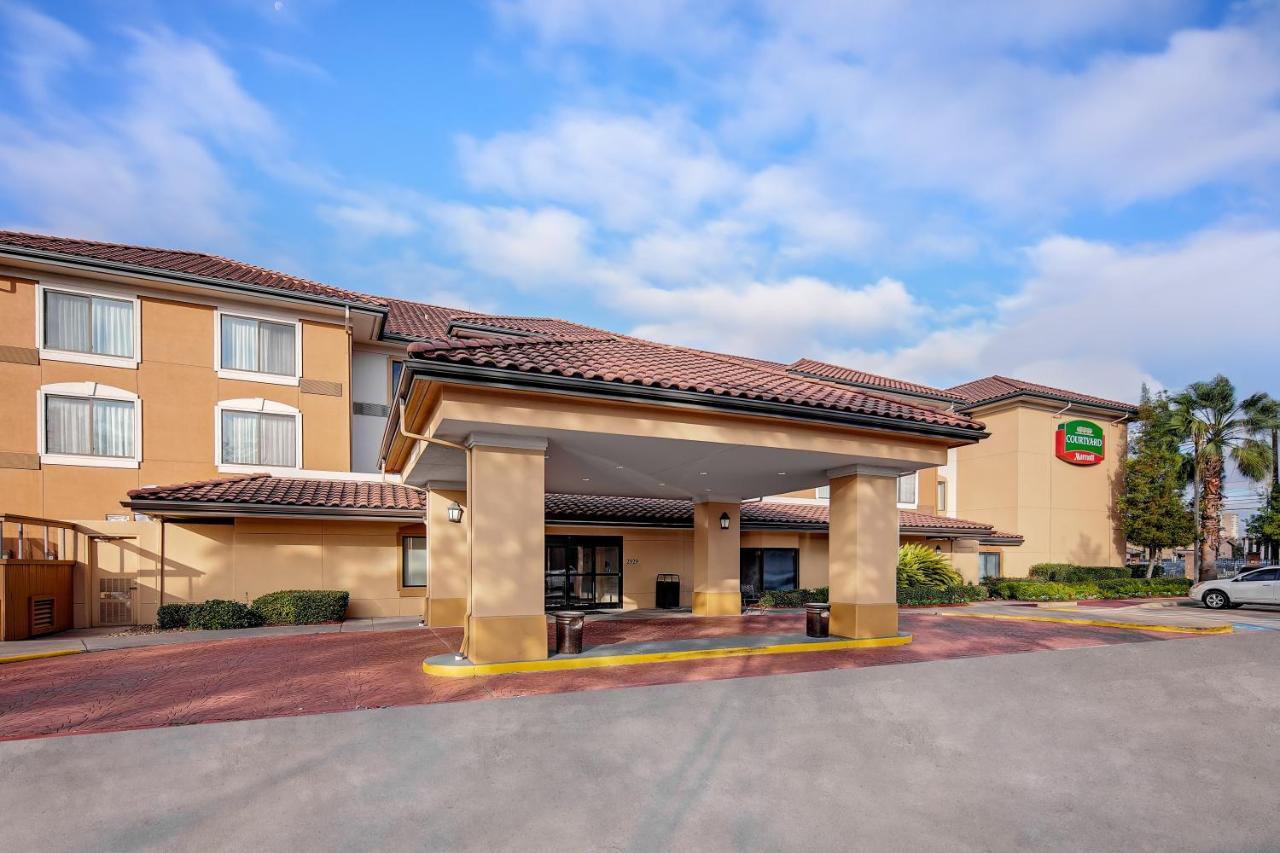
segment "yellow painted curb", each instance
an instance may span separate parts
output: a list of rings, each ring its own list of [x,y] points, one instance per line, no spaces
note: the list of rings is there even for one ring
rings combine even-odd
[[[64,649],[51,651],[29,653],[11,656],[6,656],[0,657],[0,664],[13,663],[32,660],[84,653],[85,649]]]
[[[625,666],[679,661],[826,651],[860,648],[875,648],[905,645],[914,639],[909,633],[893,637],[839,640],[821,643],[782,644],[765,646],[683,650],[625,655],[561,658],[552,658],[541,660],[469,665],[440,665],[424,661],[423,670],[425,674],[455,678],[517,673],[559,671],[591,668]]]
[[[946,613],[940,612],[933,615],[950,617],[979,618],[1014,621],[1049,622],[1053,623],[1161,632],[1213,635],[1234,633],[1234,626],[1230,624],[1215,626],[1186,626],[1150,624],[1090,619],[1072,619],[1059,617],[1001,614],[971,613]]]

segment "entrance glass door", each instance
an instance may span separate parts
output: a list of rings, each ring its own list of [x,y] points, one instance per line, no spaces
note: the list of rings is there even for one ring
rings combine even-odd
[[[622,537],[548,536],[546,541],[545,604],[547,610],[617,608],[621,606],[622,553]]]

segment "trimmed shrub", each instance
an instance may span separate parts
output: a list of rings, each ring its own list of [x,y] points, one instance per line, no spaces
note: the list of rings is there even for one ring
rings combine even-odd
[[[189,627],[192,612],[198,605],[191,603],[170,603],[161,605],[157,608],[156,627],[160,629],[176,629]]]
[[[305,624],[340,621],[344,618],[349,600],[349,592],[337,590],[285,590],[266,594],[255,599],[251,605],[252,609],[260,613],[267,624],[276,625]]]
[[[829,587],[821,587],[820,588],[789,590],[765,591],[758,601],[759,606],[769,608],[790,608],[801,607],[807,603],[828,603]]]
[[[1153,578],[1149,580],[1141,578],[1137,579],[1107,580],[1098,582],[1097,586],[1103,598],[1111,599],[1177,596],[1185,595],[1191,584],[1190,580],[1183,578]]]
[[[946,556],[920,544],[909,544],[900,546],[897,571],[897,584],[899,588],[922,586],[946,587],[963,585],[963,578],[952,568],[950,560]]]
[[[1158,597],[1175,597],[1185,595],[1191,584],[1188,579],[1172,578],[1135,579],[1131,578],[1109,579],[1095,582],[1071,583],[1015,578],[987,579],[986,585],[993,598],[1024,601],[1061,601]]]
[[[264,622],[262,615],[243,603],[227,600],[212,599],[193,607],[190,616],[189,625],[192,629],[213,630],[239,629],[262,626]]]
[[[1077,583],[1129,578],[1131,574],[1127,567],[1098,566],[1085,566],[1067,563],[1044,563],[1033,565],[1029,571],[1029,576],[1034,579],[1064,583]]]
[[[902,606],[923,605],[956,604],[986,600],[989,594],[986,587],[973,584],[962,584],[942,587],[930,586],[915,586],[898,588],[897,603]]]

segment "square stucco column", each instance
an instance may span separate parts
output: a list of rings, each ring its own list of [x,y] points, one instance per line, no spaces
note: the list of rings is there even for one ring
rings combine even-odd
[[[470,450],[472,562],[471,605],[463,649],[473,664],[546,659],[548,648],[545,612],[545,464],[546,440],[519,436],[489,436],[474,434],[467,440]]]
[[[468,525],[466,519],[467,502],[465,484],[440,485],[428,483],[427,537],[429,584],[425,618],[429,627],[464,627],[466,615],[469,561]],[[462,523],[449,522],[447,508],[455,502],[464,508],[464,518]]]
[[[830,634],[855,639],[896,636],[898,632],[898,610],[896,600],[896,570],[899,534],[896,495],[897,472],[858,466],[849,473],[830,479],[829,534]]]
[[[742,606],[740,575],[740,503],[707,503],[694,504],[693,613],[704,616],[740,615]],[[722,529],[720,517],[726,513],[730,520],[729,529]]]
[[[951,562],[953,567],[961,576],[966,583],[977,583],[979,579],[979,541],[975,539],[956,539],[952,544]]]

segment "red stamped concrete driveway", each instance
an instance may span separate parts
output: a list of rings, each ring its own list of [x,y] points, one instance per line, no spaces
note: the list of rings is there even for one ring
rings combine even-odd
[[[457,649],[461,630],[420,629],[389,632],[340,633],[163,646],[92,653],[0,666],[0,740],[145,728],[574,691],[836,669],[1173,639],[1183,636],[1106,628],[956,618],[904,611],[901,628],[915,635],[914,643],[899,647],[690,661],[611,668],[456,679],[434,678],[421,673],[422,659]],[[584,644],[803,631],[803,616],[795,613],[737,617],[665,619],[624,619],[587,622]]]

